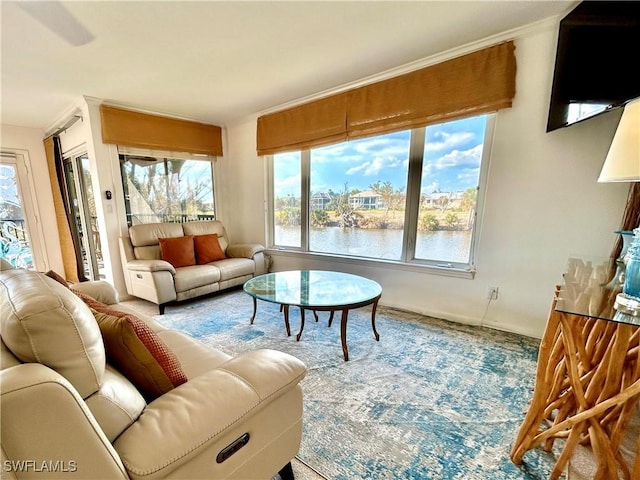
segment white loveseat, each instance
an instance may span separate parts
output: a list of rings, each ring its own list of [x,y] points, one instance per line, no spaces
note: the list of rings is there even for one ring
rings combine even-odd
[[[210,348],[179,332],[164,328],[151,319],[138,315],[177,357],[187,379],[148,403],[130,379],[110,362],[96,314],[68,288],[43,274],[26,270],[11,269],[0,271],[0,312],[1,318],[0,365],[2,478],[79,479],[270,479],[281,470],[281,477],[293,477],[290,462],[300,446],[302,427],[302,393],[299,383],[307,371],[301,361],[287,354],[271,350],[251,351],[233,358],[219,350]],[[88,282],[74,285],[78,290],[115,309],[127,311],[126,307],[119,305],[116,291],[107,282]]]
[[[185,300],[243,284],[254,276],[266,273],[267,267],[264,254],[264,247],[259,244],[229,244],[227,233],[221,221],[195,221],[182,223],[157,223],[134,225],[129,228],[129,235],[120,238],[121,255],[127,291],[130,295],[158,304],[160,314],[164,313],[165,305],[170,302]],[[172,238],[190,235],[209,235],[216,234],[226,258],[205,264],[200,264],[176,268],[161,257],[159,238]]]

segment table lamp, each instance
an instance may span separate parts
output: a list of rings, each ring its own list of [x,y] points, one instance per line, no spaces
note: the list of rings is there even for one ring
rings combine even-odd
[[[640,98],[628,103],[625,107],[597,182],[640,182]],[[619,311],[634,315],[640,315],[640,224],[634,231],[634,238],[629,249],[629,260],[626,268],[623,292],[616,297],[615,308]]]

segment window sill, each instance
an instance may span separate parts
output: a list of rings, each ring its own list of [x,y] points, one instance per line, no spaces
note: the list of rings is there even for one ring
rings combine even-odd
[[[474,268],[468,269],[452,267],[440,266],[430,264],[414,263],[406,263],[398,261],[344,256],[324,253],[310,252],[306,252],[284,249],[270,248],[265,250],[265,253],[276,258],[277,256],[295,258],[319,260],[358,266],[378,267],[387,269],[392,268],[392,269],[416,272],[427,274],[469,279],[474,279],[476,272]]]

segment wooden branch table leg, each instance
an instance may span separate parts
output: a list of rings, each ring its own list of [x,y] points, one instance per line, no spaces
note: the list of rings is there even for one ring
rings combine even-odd
[[[521,464],[523,456],[531,447],[531,443],[541,423],[545,418],[545,410],[548,405],[549,392],[556,387],[554,386],[564,378],[555,378],[555,369],[556,365],[549,362],[560,333],[559,326],[559,316],[554,312],[555,301],[552,306],[546,328],[539,348],[537,370],[534,389],[533,398],[511,451],[511,459],[516,464]]]
[[[620,454],[619,448],[624,431],[640,398],[640,352],[638,327],[620,323],[589,319],[585,317],[555,311],[554,304],[540,346],[534,396],[511,452],[511,460],[519,465],[527,451],[544,444],[547,451],[551,449],[554,439],[564,438],[564,445],[549,478],[556,479],[562,474],[577,444],[585,441],[591,445],[597,465],[596,480],[607,480],[639,478],[640,462],[637,458],[632,473]]]

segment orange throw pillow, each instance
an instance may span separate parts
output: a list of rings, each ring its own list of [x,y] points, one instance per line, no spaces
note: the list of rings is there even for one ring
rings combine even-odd
[[[55,280],[59,283],[68,288],[69,288],[69,285],[65,278],[56,272],[52,270],[50,270],[45,273],[45,275]]]
[[[218,260],[227,258],[219,243],[218,236],[215,234],[207,234],[205,235],[197,235],[193,237],[196,260],[197,264],[206,264]]]
[[[195,257],[193,235],[187,235],[182,237],[164,238],[158,238],[161,254],[161,258],[171,264],[176,268],[194,265],[196,264]]]
[[[177,357],[157,334],[143,321],[134,315],[119,311],[113,309],[90,296],[72,289],[72,291],[90,307],[99,326],[102,335],[108,361],[136,386],[148,402],[153,400],[188,380]]]

